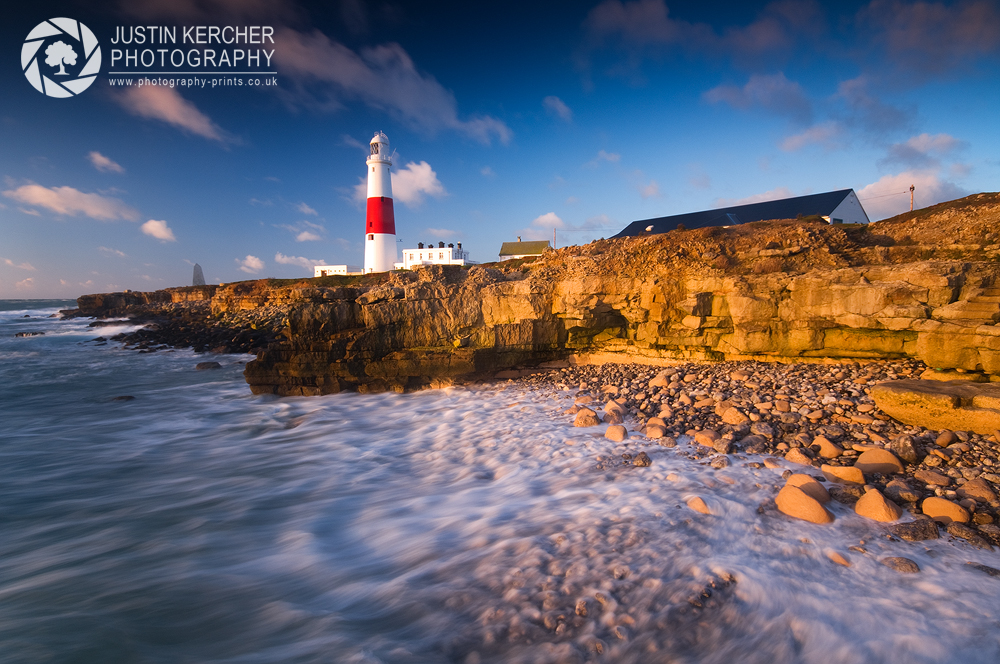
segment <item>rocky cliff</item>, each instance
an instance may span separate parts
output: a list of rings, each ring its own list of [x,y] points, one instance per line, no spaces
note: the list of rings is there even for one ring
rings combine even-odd
[[[550,252],[533,264],[434,268],[355,279],[329,277],[292,283],[247,282],[217,288],[211,296],[211,315],[221,320],[256,311],[283,330],[281,340],[268,346],[244,371],[253,392],[311,396],[343,390],[400,390],[470,378],[570,357],[667,363],[674,360],[868,358],[918,358],[933,367],[1000,376],[1000,251],[996,229],[1000,220],[1000,195],[982,194],[864,227],[831,226],[807,220],[767,222],[594,243]],[[962,240],[962,244],[944,243],[942,237]]]

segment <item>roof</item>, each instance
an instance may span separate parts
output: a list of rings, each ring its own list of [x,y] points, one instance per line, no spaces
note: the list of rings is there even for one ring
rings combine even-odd
[[[852,188],[835,191],[729,207],[637,221],[633,222],[614,237],[618,238],[634,236],[646,233],[664,233],[676,229],[680,223],[687,229],[715,226],[728,226],[765,220],[782,219],[794,219],[798,217],[811,215],[828,216],[852,193]],[[652,225],[650,231],[645,230]]]
[[[512,255],[540,255],[551,247],[549,241],[530,241],[526,242],[503,242],[499,256]]]

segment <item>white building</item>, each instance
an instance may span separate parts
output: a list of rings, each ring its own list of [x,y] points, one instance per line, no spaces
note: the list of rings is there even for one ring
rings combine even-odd
[[[415,266],[424,265],[459,265],[474,264],[468,259],[469,253],[462,249],[462,243],[455,244],[449,243],[446,247],[444,242],[438,242],[436,248],[432,242],[425,247],[423,243],[418,243],[418,247],[413,249],[406,249],[402,250],[403,262],[395,264],[396,269],[411,269]]]
[[[337,275],[345,276],[349,274],[361,274],[361,268],[356,266],[342,265],[319,265],[314,267],[314,277],[319,277]]]

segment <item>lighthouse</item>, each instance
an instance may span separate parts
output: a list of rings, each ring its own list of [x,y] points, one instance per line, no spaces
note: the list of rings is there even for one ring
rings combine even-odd
[[[391,159],[388,137],[380,131],[376,133],[370,144],[370,155],[367,160],[368,172],[365,255],[364,268],[365,273],[389,271],[393,269],[397,255],[391,181]]]

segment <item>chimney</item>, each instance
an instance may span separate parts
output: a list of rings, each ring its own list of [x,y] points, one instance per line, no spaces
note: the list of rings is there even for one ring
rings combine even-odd
[[[422,242],[418,242],[418,249],[422,249],[424,248],[424,244]]]
[[[521,243],[521,236],[517,236],[517,242]]]
[[[454,248],[454,244],[452,243],[447,244],[448,248]]]
[[[462,243],[460,242],[458,244],[457,242],[457,247],[460,251],[462,248]]]
[[[439,241],[438,246],[438,248],[444,248],[445,246],[444,242],[443,241]]]

